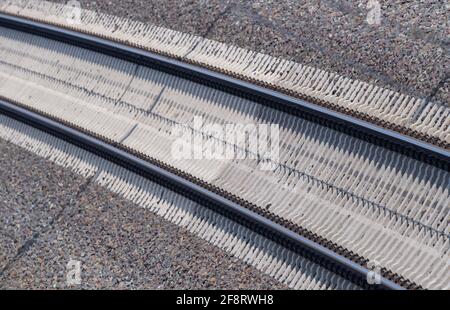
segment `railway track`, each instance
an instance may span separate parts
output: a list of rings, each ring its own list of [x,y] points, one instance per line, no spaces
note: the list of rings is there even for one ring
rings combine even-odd
[[[324,107],[215,72],[147,51],[87,34],[9,15],[0,15],[1,68],[0,109],[5,115],[42,130],[166,187],[256,232],[326,270],[362,288],[445,288],[448,282],[449,213],[449,151],[432,139],[418,140],[400,133]],[[196,136],[225,145],[231,144],[212,134],[185,124],[195,115],[203,115],[209,121],[224,124],[234,121],[263,123],[270,122],[280,124],[280,159],[275,164],[276,168],[268,172],[258,170],[258,161],[181,160],[170,158],[170,127],[181,126]],[[381,261],[381,284],[369,286],[367,279],[372,261]],[[417,261],[424,270],[412,268]],[[394,253],[398,246],[404,252]],[[246,184],[236,184],[236,179]]]

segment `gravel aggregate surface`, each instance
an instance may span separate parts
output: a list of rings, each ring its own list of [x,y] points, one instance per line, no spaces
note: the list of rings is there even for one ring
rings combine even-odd
[[[169,222],[56,165],[0,139],[0,288],[117,288],[183,289],[212,288],[275,289],[285,287],[257,270]],[[367,19],[370,10],[367,6],[368,0],[165,0],[79,0],[83,8],[131,18],[285,58],[416,96],[450,104],[449,0],[381,1],[381,21],[370,25]],[[67,264],[72,259],[82,263],[82,284],[77,286],[66,286]]]
[[[126,289],[130,288],[161,289],[282,289],[286,287],[223,251],[160,217],[61,167],[0,139],[0,288],[12,289],[99,288]],[[66,281],[69,260],[75,260],[81,262],[81,285],[68,285]]]
[[[80,0],[81,6],[88,9],[126,17],[193,34],[250,49],[289,59],[402,92],[411,95],[450,104],[450,92],[448,86],[450,71],[449,37],[450,33],[450,2],[446,0],[380,0],[380,19],[374,18],[375,8],[368,3],[376,0],[110,0]],[[53,0],[58,3],[65,0]]]

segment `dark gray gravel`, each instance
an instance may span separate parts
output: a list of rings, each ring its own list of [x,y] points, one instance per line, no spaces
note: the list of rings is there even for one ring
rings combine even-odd
[[[0,288],[89,288],[108,288],[119,289],[132,288],[161,289],[204,289],[208,288],[227,289],[282,289],[286,287],[257,270],[158,216],[123,199],[77,175],[0,139]],[[68,286],[66,282],[67,264],[71,259],[80,261],[82,266],[81,285]]]
[[[370,25],[367,21],[369,0],[153,0],[79,0],[83,8],[131,18],[181,31],[199,35],[231,44],[308,64],[412,95],[433,100],[440,100],[450,105],[450,93],[448,87],[444,87],[449,78],[450,68],[449,38],[450,32],[450,5],[444,0],[385,0],[379,1],[382,9],[380,25]],[[55,2],[66,2],[61,0]]]

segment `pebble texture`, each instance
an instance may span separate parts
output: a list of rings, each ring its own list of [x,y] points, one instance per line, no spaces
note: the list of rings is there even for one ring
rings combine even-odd
[[[450,57],[449,48],[450,22],[448,17],[450,12],[450,3],[446,0],[409,1],[395,0],[379,0],[381,7],[380,23],[369,24],[368,17],[373,10],[368,4],[371,0],[168,0],[80,0],[82,8],[93,10],[130,18],[173,29],[198,35],[230,44],[311,65],[322,69],[339,73],[354,79],[358,79],[418,97],[450,104],[450,94],[448,86],[450,74]],[[52,0],[56,2],[67,2],[62,0]]]
[[[13,289],[85,288],[134,289],[281,289],[287,288],[248,265],[158,216],[123,199],[77,175],[0,139],[0,288]],[[70,260],[81,261],[81,285],[68,285],[66,279],[68,270],[67,265]]]

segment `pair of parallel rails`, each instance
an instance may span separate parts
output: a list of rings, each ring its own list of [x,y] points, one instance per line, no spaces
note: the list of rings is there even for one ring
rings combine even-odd
[[[367,278],[371,272],[367,267],[368,260],[355,254],[324,238],[267,211],[262,210],[253,204],[169,165],[100,136],[83,128],[74,126],[63,120],[0,97],[0,112],[78,146],[154,181],[244,225],[271,239],[364,288],[403,289],[416,289],[420,286],[386,269],[381,270],[381,283],[376,285],[368,285]],[[341,113],[302,99],[290,96],[281,90],[264,88],[253,83],[234,78],[223,73],[210,70],[161,55],[95,36],[15,16],[0,14],[0,26],[22,31],[83,48],[158,70],[245,98],[249,98],[257,104],[265,104],[274,108],[337,130],[344,133],[408,156],[445,170],[450,170],[450,151],[435,145],[432,139],[419,140],[409,135],[407,129],[398,128],[394,131],[361,119],[356,115]]]

